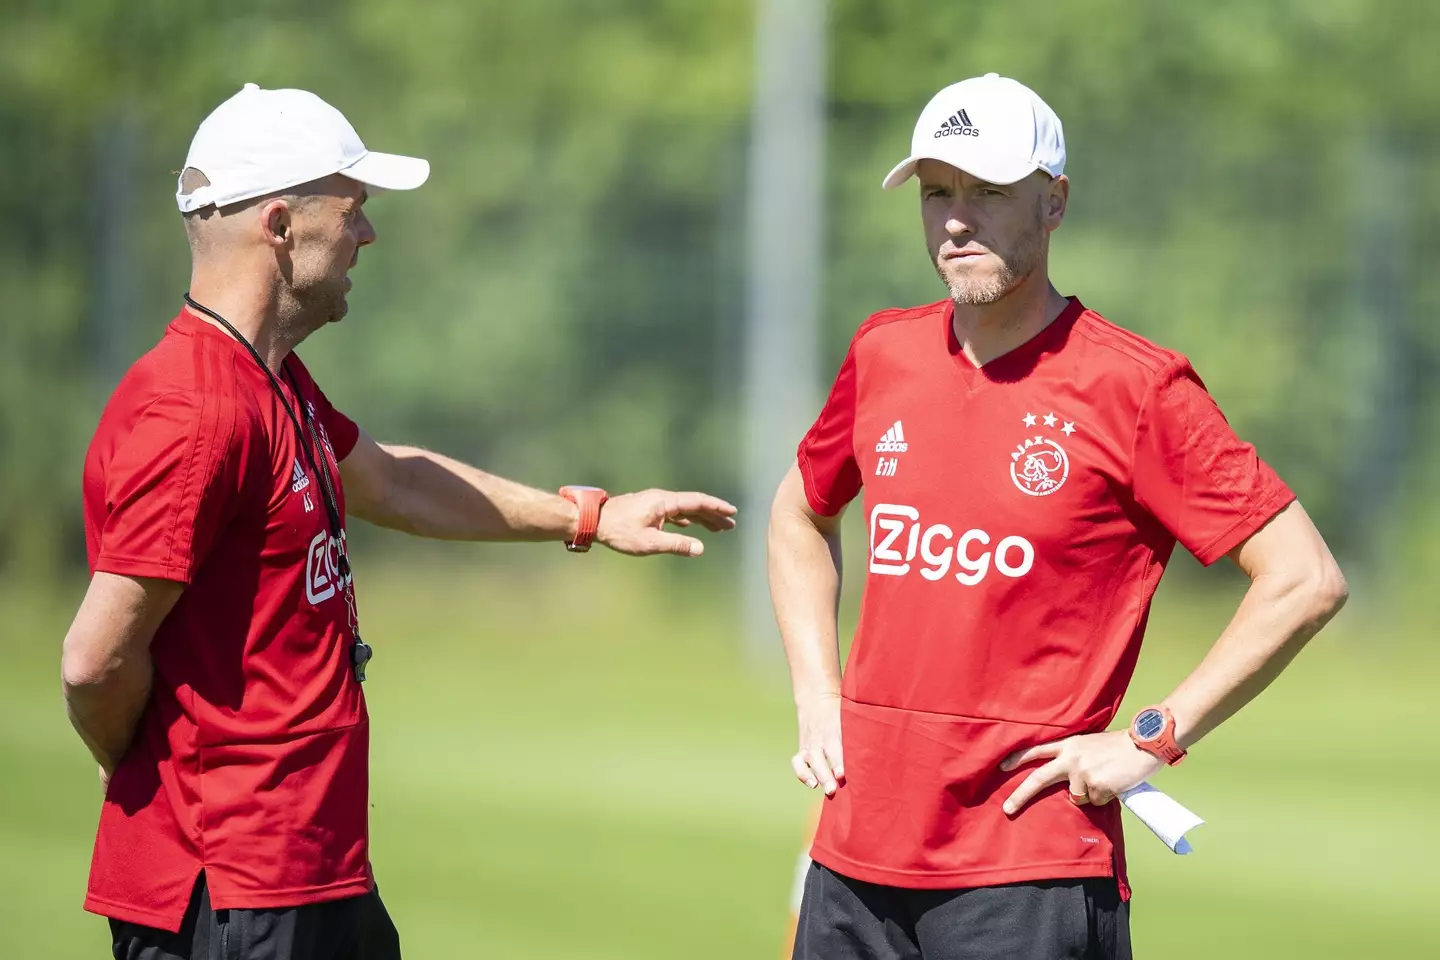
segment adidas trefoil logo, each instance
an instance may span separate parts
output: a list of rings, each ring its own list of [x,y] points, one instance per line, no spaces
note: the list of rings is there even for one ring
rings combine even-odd
[[[978,137],[980,132],[970,119],[966,110],[962,108],[942,124],[933,137],[937,139],[950,136],[965,136]]]

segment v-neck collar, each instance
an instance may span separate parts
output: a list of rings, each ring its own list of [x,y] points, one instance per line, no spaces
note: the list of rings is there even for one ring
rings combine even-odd
[[[964,352],[954,330],[954,301],[948,301],[942,313],[943,327],[946,348],[968,389],[973,390],[983,383],[1013,381],[1023,377],[1046,348],[1062,339],[1085,309],[1078,297],[1067,297],[1067,305],[1053,321],[1029,340],[977,367]]]

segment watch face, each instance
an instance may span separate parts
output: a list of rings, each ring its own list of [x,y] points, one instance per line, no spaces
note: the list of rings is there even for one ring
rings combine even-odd
[[[1158,738],[1165,727],[1166,723],[1164,715],[1160,710],[1152,708],[1143,711],[1136,717],[1133,726],[1137,736],[1144,741],[1150,741]]]

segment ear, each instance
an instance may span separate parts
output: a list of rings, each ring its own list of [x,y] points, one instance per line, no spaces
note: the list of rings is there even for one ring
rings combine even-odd
[[[283,198],[275,198],[264,204],[259,211],[262,238],[267,244],[277,247],[287,246],[292,242],[293,222],[292,211],[288,203]]]
[[[1058,228],[1063,220],[1068,206],[1069,180],[1063,174],[1054,178],[1048,183],[1043,202],[1044,221],[1048,230],[1054,230]]]

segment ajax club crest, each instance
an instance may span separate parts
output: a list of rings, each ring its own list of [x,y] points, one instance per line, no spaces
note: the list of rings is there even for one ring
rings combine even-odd
[[[1015,485],[1021,492],[1031,496],[1047,496],[1059,490],[1069,477],[1069,459],[1067,453],[1056,439],[1037,433],[1025,438],[1011,453],[1010,475]],[[1038,421],[1043,420],[1045,426],[1053,429],[1060,421],[1052,412],[1041,418],[1027,412],[1024,422],[1027,427],[1036,427]],[[1075,424],[1066,421],[1060,430],[1067,438],[1075,432]]]

